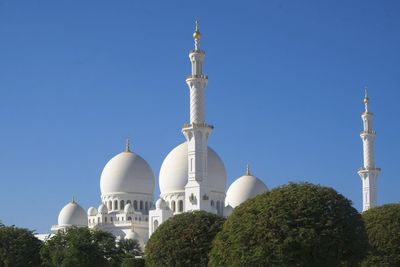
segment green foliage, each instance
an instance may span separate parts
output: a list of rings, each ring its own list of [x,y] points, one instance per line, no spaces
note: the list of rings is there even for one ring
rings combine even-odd
[[[29,230],[12,226],[4,226],[2,223],[0,226],[0,267],[19,267],[40,266],[40,257],[39,253],[41,242],[35,237],[33,232]]]
[[[66,229],[58,231],[57,233],[45,242],[41,249],[40,253],[44,266],[63,266],[67,267],[72,266],[76,267],[95,266],[118,266],[119,262],[119,255],[114,236],[107,232],[85,228],[70,227]]]
[[[126,258],[127,257],[133,258],[136,256],[143,256],[143,253],[140,245],[138,241],[137,240],[127,239],[120,239],[118,242],[117,246],[119,249],[121,255]]]
[[[277,188],[247,201],[236,208],[226,221],[221,232],[215,238],[210,256],[210,266],[327,266],[356,266],[364,256],[367,243],[367,239],[361,215],[351,206],[351,202],[330,188],[304,183],[296,184],[291,184]]]
[[[378,266],[383,267],[400,266],[400,204],[388,204],[376,208],[370,209],[362,214],[364,220],[370,246],[368,250],[368,254],[363,262],[363,266]]]
[[[213,214],[202,211],[196,211],[194,212],[182,213],[171,218],[159,226],[159,227],[152,235],[148,242],[145,250],[146,260],[146,266],[207,266],[209,252],[211,247],[211,243],[215,236],[221,229],[224,222],[224,218]]]
[[[145,267],[145,262],[144,258],[124,258],[122,262],[121,267]]]

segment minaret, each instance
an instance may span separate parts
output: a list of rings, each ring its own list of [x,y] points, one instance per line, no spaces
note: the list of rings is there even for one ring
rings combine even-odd
[[[372,129],[372,118],[373,114],[368,110],[369,98],[368,99],[367,89],[365,89],[365,95],[364,99],[365,109],[361,116],[363,123],[363,131],[359,134],[363,142],[363,160],[364,164],[363,167],[358,170],[358,174],[359,174],[362,180],[363,192],[363,211],[373,208],[377,206],[377,194],[376,183],[377,177],[380,172],[380,168],[375,167],[374,148],[374,140],[376,136],[376,132]]]
[[[190,94],[190,123],[183,126],[182,131],[188,143],[188,182],[185,187],[185,211],[198,210],[202,210],[211,211],[207,181],[207,164],[208,142],[208,138],[213,128],[214,127],[205,123],[204,101],[205,89],[209,78],[203,74],[202,69],[205,53],[199,48],[200,34],[198,25],[198,21],[196,18],[196,27],[193,36],[195,49],[190,51],[189,56],[192,67],[191,75],[187,77],[186,82],[189,88]]]

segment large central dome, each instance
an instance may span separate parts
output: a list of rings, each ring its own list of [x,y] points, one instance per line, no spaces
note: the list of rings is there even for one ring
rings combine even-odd
[[[186,185],[188,180],[188,151],[187,142],[184,142],[176,147],[168,154],[163,163],[160,170],[159,182],[161,195],[175,192],[184,191]],[[224,165],[222,161],[215,151],[208,146],[207,172],[208,184],[210,191],[225,193],[226,181],[226,173]]]
[[[101,175],[100,184],[101,193],[103,196],[118,193],[132,193],[153,194],[154,190],[154,175],[148,163],[140,156],[130,151],[127,151],[120,153],[111,159],[105,166]]]

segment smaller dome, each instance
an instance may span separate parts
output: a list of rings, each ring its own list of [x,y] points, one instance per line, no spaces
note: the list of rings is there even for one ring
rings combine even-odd
[[[58,226],[64,227],[71,226],[87,226],[88,222],[86,213],[83,208],[79,205],[72,198],[72,201],[62,208],[59,214],[58,219]]]
[[[101,214],[108,214],[108,210],[106,206],[107,205],[101,204],[98,208],[98,213]]]
[[[128,214],[129,213],[134,213],[134,209],[132,205],[130,204],[132,203],[127,203],[124,208],[124,212]]]
[[[223,214],[224,217],[228,217],[232,212],[233,210],[232,206],[228,205],[224,207]]]
[[[130,229],[126,235],[125,234],[125,239],[130,239],[134,240],[141,241],[140,235],[138,233],[131,229],[131,231]]]
[[[156,201],[156,205],[155,205],[157,210],[164,210],[168,209],[168,207],[165,201],[161,198]]]
[[[94,207],[90,207],[87,212],[88,217],[89,216],[93,216],[97,215],[98,212],[96,208]]]
[[[225,200],[225,204],[226,206],[230,205],[233,209],[234,208],[247,200],[265,192],[269,190],[264,183],[259,179],[251,174],[248,165],[246,174],[240,177],[232,183],[230,187],[228,188]]]

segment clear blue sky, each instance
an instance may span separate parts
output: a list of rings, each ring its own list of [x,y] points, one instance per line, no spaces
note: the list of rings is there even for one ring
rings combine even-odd
[[[131,138],[133,149],[150,163],[156,177],[156,197],[158,193],[158,174],[163,159],[172,148],[185,140],[179,129],[189,118],[188,90],[184,80],[190,69],[188,52],[193,46],[192,34],[195,16],[199,16],[202,35],[201,46],[206,51],[205,72],[209,77],[206,98],[207,122],[216,126],[209,143],[224,160],[228,174],[228,185],[245,171],[245,163],[250,161],[252,172],[272,188],[293,181],[307,181],[333,187],[353,201],[355,208],[361,210],[361,181],[356,171],[362,164],[362,144],[360,139],[363,87],[368,84],[371,101],[370,109],[375,115],[377,165],[383,169],[378,182],[378,203],[400,202],[399,156],[400,76],[400,1],[263,1],[106,1],[49,1],[0,1],[0,221],[48,233],[51,225],[56,223],[59,210],[74,196],[85,209],[100,204],[99,178],[103,167],[111,157],[123,150],[126,136]]]

